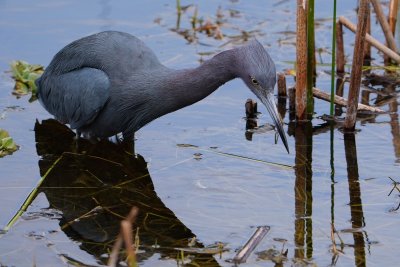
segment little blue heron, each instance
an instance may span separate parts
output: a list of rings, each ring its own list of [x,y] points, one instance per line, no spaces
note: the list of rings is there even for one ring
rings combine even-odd
[[[37,81],[39,100],[46,110],[62,123],[69,124],[72,129],[76,129],[78,136],[106,138],[122,132],[125,140],[133,139],[135,132],[148,123],[159,117],[197,102],[208,96],[223,84],[235,78],[241,78],[247,86],[261,101],[266,107],[288,152],[288,146],[282,120],[277,111],[273,94],[276,78],[275,65],[266,50],[257,40],[253,40],[242,46],[219,53],[196,68],[180,70],[173,70],[161,64],[152,50],[137,38],[127,33],[112,31],[104,31],[77,40],[67,45],[56,54],[43,74]]]

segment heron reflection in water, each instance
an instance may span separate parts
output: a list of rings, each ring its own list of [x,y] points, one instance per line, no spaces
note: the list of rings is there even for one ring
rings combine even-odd
[[[35,136],[37,144],[37,152],[40,157],[39,163],[41,176],[47,175],[39,190],[45,194],[51,208],[61,212],[60,229],[66,233],[71,240],[78,241],[81,249],[86,251],[105,263],[104,255],[109,253],[120,230],[120,222],[129,212],[134,205],[140,210],[134,226],[140,229],[140,248],[144,252],[137,255],[139,262],[151,257],[154,253],[160,253],[161,257],[176,258],[177,252],[174,248],[188,247],[188,240],[196,236],[164,204],[155,191],[145,160],[139,155],[132,157],[123,145],[104,140],[93,145],[89,140],[80,139],[77,147],[74,133],[66,126],[59,123],[55,120],[51,119],[35,123]],[[203,266],[219,266],[212,255],[197,254],[193,256],[192,261]],[[194,247],[204,247],[200,242],[194,242]],[[154,244],[158,244],[158,248],[154,248]]]

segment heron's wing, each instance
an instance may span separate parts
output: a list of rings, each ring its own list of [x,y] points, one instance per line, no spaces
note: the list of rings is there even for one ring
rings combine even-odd
[[[100,69],[107,73],[110,79],[119,79],[124,80],[129,75],[136,73],[149,71],[160,66],[161,64],[154,53],[146,44],[136,37],[126,33],[114,31],[105,31],[82,38],[67,45],[56,54],[45,71],[50,75],[58,75],[78,69],[85,68],[93,68]]]
[[[43,77],[37,82],[38,86],[38,97],[44,107],[60,121],[70,124],[73,129],[79,128],[92,122],[109,99],[110,91],[110,82],[107,74],[99,69],[85,67],[80,69],[75,70],[59,75],[51,75],[47,77]]]

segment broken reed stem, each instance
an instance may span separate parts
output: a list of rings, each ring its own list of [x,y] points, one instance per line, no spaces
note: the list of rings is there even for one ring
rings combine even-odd
[[[256,231],[250,238],[246,243],[243,248],[241,248],[235,256],[233,260],[234,263],[238,264],[246,262],[247,258],[249,257],[251,253],[258,245],[269,231],[271,227],[267,226],[259,226]]]
[[[352,67],[350,78],[349,92],[347,109],[345,122],[344,124],[344,128],[349,131],[354,131],[356,121],[357,111],[361,81],[362,76],[363,56],[364,44],[366,37],[367,24],[367,20],[369,15],[369,0],[360,0],[359,3],[357,29],[356,33],[354,50],[353,54]]]
[[[381,43],[370,35],[366,33],[365,40],[368,42],[377,49],[398,63],[400,63],[400,57],[397,53]],[[345,26],[350,30],[354,32],[358,31],[357,30],[357,26],[351,22],[346,18],[342,16],[339,18],[339,22],[341,23]]]
[[[379,0],[370,0],[374,8],[377,17],[379,21],[386,39],[386,43],[387,43],[389,48],[397,53],[397,49],[395,40],[392,32],[390,28],[389,24],[383,11]]]
[[[252,99],[248,98],[245,104],[245,106],[246,118],[248,119],[252,118],[256,118],[257,110],[257,102]]]
[[[398,10],[398,0],[392,0],[390,1],[389,10],[389,26],[392,32],[393,36],[395,35],[396,24],[397,20]]]
[[[285,97],[287,96],[286,79],[285,74],[283,73],[278,73],[277,85],[278,89],[278,97]]]
[[[132,222],[131,222],[127,220],[123,220],[122,222],[121,220],[121,231],[123,238],[125,246],[127,257],[128,266],[132,267],[136,261],[136,249],[134,246],[132,235]]]
[[[345,55],[344,50],[343,31],[343,26],[341,22],[340,21],[336,23],[336,70],[337,74],[343,74],[345,71]]]
[[[314,87],[313,90],[313,96],[319,99],[324,100],[330,102],[330,94],[327,93],[319,89]],[[376,107],[374,107],[363,104],[358,103],[357,108],[357,110],[368,111],[376,113],[383,113],[384,111]],[[348,104],[348,100],[340,96],[336,95],[334,97],[334,103],[341,106],[347,106]]]
[[[131,239],[132,225],[134,223],[135,223],[139,212],[138,208],[134,206],[131,210],[126,219],[121,222],[121,230],[117,237],[117,238],[114,244],[108,260],[107,266],[109,267],[113,267],[118,266],[118,258],[119,252],[125,240],[125,245],[127,250],[128,258],[128,262],[131,262],[132,256],[128,253],[132,253],[129,249],[129,247],[131,247],[133,251],[133,244]],[[127,237],[125,232],[127,230],[124,228],[127,224],[130,225],[129,235]]]
[[[297,31],[296,40],[296,116],[298,120],[306,120],[306,104],[307,96],[306,92],[307,78],[307,24],[306,3],[305,5],[306,0],[297,0],[297,16],[296,27]]]

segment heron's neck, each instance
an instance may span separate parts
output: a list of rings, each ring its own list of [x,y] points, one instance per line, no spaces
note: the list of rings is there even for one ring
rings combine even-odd
[[[222,85],[227,82],[237,77],[234,71],[235,61],[235,55],[231,49],[218,54],[198,67],[193,69],[179,70],[174,72],[174,73],[167,82],[168,85],[170,101],[174,103],[175,110],[192,104],[201,100],[209,95]]]

